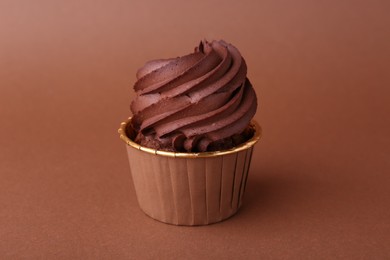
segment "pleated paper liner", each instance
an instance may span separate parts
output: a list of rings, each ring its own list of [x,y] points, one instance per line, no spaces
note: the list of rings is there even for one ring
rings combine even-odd
[[[219,222],[235,214],[241,205],[246,184],[254,146],[261,137],[261,128],[253,119],[250,125],[254,131],[253,137],[245,143],[232,149],[221,151],[197,153],[180,153],[161,151],[141,146],[130,139],[134,136],[127,136],[128,129],[131,117],[123,123],[118,131],[122,140],[126,142],[126,146],[129,159],[130,167],[137,198],[140,208],[149,216],[162,222],[178,225],[204,225]]]

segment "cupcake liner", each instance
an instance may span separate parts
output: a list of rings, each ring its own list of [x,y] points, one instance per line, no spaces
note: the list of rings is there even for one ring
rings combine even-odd
[[[162,222],[178,225],[205,225],[221,221],[235,214],[241,205],[249,170],[254,144],[260,139],[261,129],[256,122],[252,121],[251,126],[255,131],[254,136],[247,142],[233,149],[223,151],[196,153],[178,153],[155,150],[141,146],[135,143],[126,134],[126,128],[129,127],[130,119],[123,123],[118,131],[122,140],[126,142],[127,151],[134,185],[139,206],[147,215]]]

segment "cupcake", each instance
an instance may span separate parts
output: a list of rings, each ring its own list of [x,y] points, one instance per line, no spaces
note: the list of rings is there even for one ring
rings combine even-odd
[[[246,64],[240,53],[234,46],[223,41],[201,41],[192,54],[170,59],[162,59],[150,61],[137,71],[137,80],[134,86],[136,96],[130,107],[133,116],[123,123],[118,131],[121,138],[126,144],[134,186],[140,208],[149,216],[162,222],[178,225],[205,225],[221,221],[235,214],[241,206],[254,145],[261,137],[261,127],[252,119],[256,112],[257,102],[255,91],[246,76],[247,72]]]

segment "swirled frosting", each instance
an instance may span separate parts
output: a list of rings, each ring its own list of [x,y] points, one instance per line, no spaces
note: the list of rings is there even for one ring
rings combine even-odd
[[[223,41],[202,41],[193,53],[181,57],[148,61],[137,73],[137,80],[134,86],[136,96],[130,107],[133,114],[131,123],[133,128],[138,133],[134,141],[144,146],[161,150],[181,152],[198,152],[218,150],[231,148],[247,140],[251,135],[248,126],[257,109],[257,98],[251,84],[247,78],[247,65],[239,52],[234,46]]]

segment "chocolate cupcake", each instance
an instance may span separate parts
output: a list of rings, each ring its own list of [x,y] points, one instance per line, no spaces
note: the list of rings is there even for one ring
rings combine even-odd
[[[121,139],[126,142],[131,171],[139,205],[146,214],[162,222],[179,225],[203,225],[218,222],[235,214],[241,205],[254,145],[260,138],[261,128],[252,120],[257,108],[257,98],[252,86],[246,76],[247,70],[246,64],[240,53],[234,46],[223,41],[202,41],[193,53],[181,57],[147,62],[137,73],[137,81],[134,86],[136,97],[131,104],[132,117],[122,124],[119,130]]]

